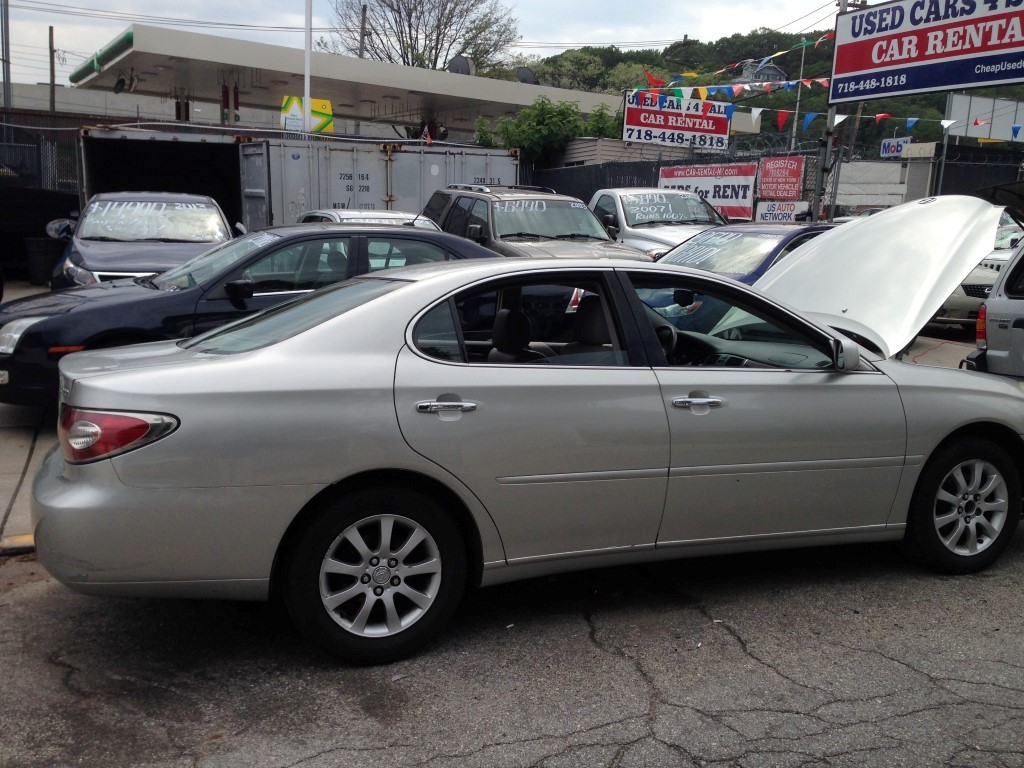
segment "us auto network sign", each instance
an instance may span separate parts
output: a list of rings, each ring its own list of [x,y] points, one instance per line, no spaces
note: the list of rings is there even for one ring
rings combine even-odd
[[[829,103],[849,102],[881,97],[1024,82],[1024,0],[898,0],[837,16],[832,77],[830,85]]]

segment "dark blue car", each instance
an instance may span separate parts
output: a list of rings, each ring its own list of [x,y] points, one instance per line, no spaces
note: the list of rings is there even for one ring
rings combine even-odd
[[[0,402],[28,405],[57,406],[58,360],[70,352],[191,336],[347,278],[385,268],[466,258],[496,258],[498,254],[460,237],[410,226],[322,224],[272,227],[227,242],[173,269],[154,276],[115,280],[21,299],[0,305]]]
[[[657,260],[712,272],[752,285],[774,264],[797,247],[831,228],[833,224],[813,224],[735,223],[704,231],[677,246]],[[722,303],[696,295],[692,303],[681,307],[670,295],[650,295],[645,299],[650,307],[667,318],[678,330],[689,330],[706,333],[719,321],[727,308]]]

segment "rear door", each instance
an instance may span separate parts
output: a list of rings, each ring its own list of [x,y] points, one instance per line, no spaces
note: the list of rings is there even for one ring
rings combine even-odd
[[[669,450],[665,413],[654,371],[629,354],[637,331],[621,324],[607,270],[556,272],[548,270],[475,286],[430,309],[413,328],[410,345],[402,349],[396,367],[395,398],[400,427],[409,446],[455,476],[486,506],[499,530],[508,560],[530,560],[569,553],[598,554],[653,547],[663,508]],[[608,340],[577,326],[576,298],[581,294],[600,300]],[[526,317],[515,340],[497,339],[498,314]],[[585,337],[590,343],[587,347],[574,340]]]

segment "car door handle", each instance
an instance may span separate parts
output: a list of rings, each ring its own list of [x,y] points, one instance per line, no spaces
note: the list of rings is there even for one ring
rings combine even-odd
[[[678,397],[671,400],[674,407],[691,409],[697,407],[717,408],[723,406],[723,399],[716,397],[699,397],[688,396],[684,397]]]
[[[462,401],[421,401],[416,404],[416,409],[420,413],[470,412],[476,410],[477,404],[472,402]]]

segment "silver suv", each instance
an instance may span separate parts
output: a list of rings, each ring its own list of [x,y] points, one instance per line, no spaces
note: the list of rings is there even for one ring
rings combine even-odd
[[[484,186],[464,184],[454,184],[433,193],[422,213],[435,222],[444,231],[471,239],[504,256],[559,257],[607,257],[651,261],[650,257],[637,249],[614,242],[596,217],[581,200],[556,193],[549,188],[525,186]]]
[[[1024,378],[1024,243],[1016,248],[1006,267],[998,272],[990,293],[979,312],[976,328],[977,350],[969,354],[964,362],[964,366],[972,370],[978,370],[1015,377]]]

